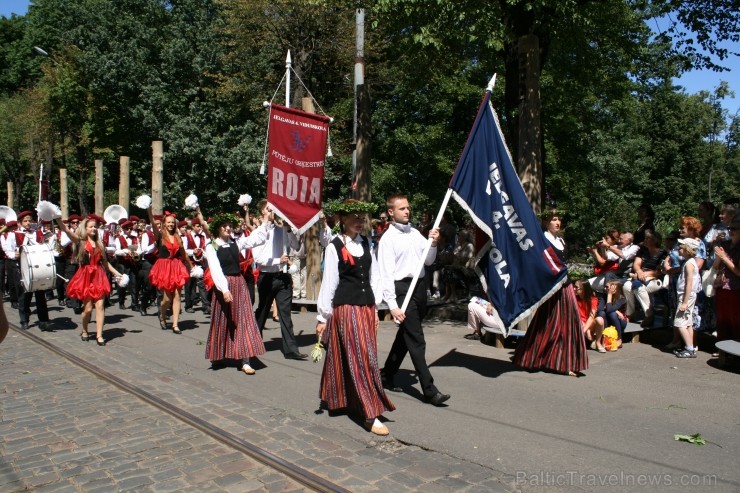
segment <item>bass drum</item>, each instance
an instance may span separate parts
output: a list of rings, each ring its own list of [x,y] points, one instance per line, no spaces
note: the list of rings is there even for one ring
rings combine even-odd
[[[20,260],[20,267],[23,287],[28,292],[42,291],[53,288],[56,280],[56,266],[52,250],[48,244],[40,244],[38,245],[28,245],[21,247]]]

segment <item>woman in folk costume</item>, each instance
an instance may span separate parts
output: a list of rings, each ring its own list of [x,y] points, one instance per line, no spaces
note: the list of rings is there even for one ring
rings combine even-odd
[[[389,435],[388,429],[379,419],[382,413],[396,409],[384,392],[377,357],[377,331],[379,323],[376,305],[381,299],[380,278],[375,257],[371,252],[369,240],[360,234],[365,226],[368,215],[376,206],[351,199],[336,206],[341,222],[341,233],[330,242],[325,251],[324,275],[317,303],[318,314],[316,332],[328,344],[326,359],[321,378],[320,397],[327,405],[329,410],[348,408],[362,417],[366,428],[373,433],[380,435]]]
[[[58,226],[72,241],[76,247],[76,258],[79,266],[72,278],[68,282],[66,291],[69,297],[80,300],[83,304],[81,341],[89,341],[88,327],[92,314],[93,304],[96,312],[96,338],[98,346],[104,346],[106,342],[103,336],[105,309],[105,298],[111,293],[111,286],[106,273],[106,269],[118,279],[123,275],[108,263],[105,249],[98,235],[97,223],[94,218],[89,217],[84,219],[75,231],[70,230],[60,218],[56,219]]]
[[[209,271],[214,287],[211,299],[211,324],[206,345],[205,357],[211,361],[214,368],[223,366],[226,360],[237,360],[240,364],[240,370],[249,375],[255,374],[255,370],[250,366],[250,358],[266,353],[254,316],[252,305],[245,280],[240,267],[240,250],[263,244],[267,238],[267,225],[260,227],[248,236],[242,235],[236,240],[232,238],[232,228],[239,223],[240,218],[233,214],[223,213],[215,216],[207,228],[215,237],[206,247],[205,252]]]
[[[575,294],[572,282],[568,279],[564,285],[538,308],[521,343],[517,347],[513,361],[515,365],[530,369],[547,369],[555,372],[572,376],[588,368],[587,350]],[[546,236],[561,261],[565,265],[565,244],[561,237],[561,213],[555,210],[549,210],[542,215],[542,221]]]
[[[176,334],[181,334],[178,324],[181,304],[180,291],[189,279],[189,272],[193,267],[186,253],[177,230],[177,220],[174,214],[165,211],[161,230],[154,219],[150,206],[148,211],[153,233],[156,241],[159,254],[157,261],[153,265],[149,274],[150,285],[164,292],[160,308],[159,321],[162,329],[167,330],[166,314],[168,309],[172,307],[172,331]]]

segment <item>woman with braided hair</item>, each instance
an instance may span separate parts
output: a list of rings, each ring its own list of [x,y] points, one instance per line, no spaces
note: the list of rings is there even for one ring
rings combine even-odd
[[[177,231],[177,220],[174,214],[165,211],[163,219],[163,226],[161,230],[154,219],[151,207],[149,207],[148,212],[152,229],[159,253],[158,259],[154,264],[149,274],[149,279],[153,287],[162,291],[163,295],[160,307],[159,322],[162,329],[167,330],[166,314],[168,309],[172,307],[172,331],[176,334],[181,334],[178,324],[181,304],[180,291],[189,279],[189,272],[192,268],[192,264],[183,246],[182,241]]]
[[[205,253],[208,264],[209,273],[214,288],[211,299],[211,324],[206,345],[205,357],[211,361],[213,369],[224,366],[226,360],[237,360],[240,364],[240,370],[250,376],[256,372],[250,365],[250,358],[266,353],[254,315],[247,286],[240,265],[240,250],[263,244],[267,238],[267,229],[272,224],[264,224],[255,230],[248,236],[243,235],[234,240],[232,236],[232,228],[239,223],[240,218],[234,214],[223,213],[215,216],[208,228],[215,238],[206,246]]]

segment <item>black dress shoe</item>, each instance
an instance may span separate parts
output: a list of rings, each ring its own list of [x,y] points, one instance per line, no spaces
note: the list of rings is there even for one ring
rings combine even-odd
[[[146,307],[142,306],[141,306],[139,310],[140,314],[140,315],[145,316],[147,315],[146,310],[147,310]]]
[[[58,300],[58,302],[59,306],[63,306],[62,307],[66,306],[66,301],[64,300]]]
[[[28,323],[24,322],[21,322],[20,327],[23,330],[28,330]]]
[[[140,306],[137,304],[133,304],[128,308],[133,311],[138,311],[140,310]]]
[[[185,312],[188,313],[194,313],[194,309],[191,307],[187,307],[186,309],[185,307]]]
[[[51,323],[48,321],[40,321],[39,323],[39,327],[41,331],[46,331],[50,330],[51,326]]]
[[[78,308],[74,308],[73,310],[75,314],[81,314],[83,310],[82,309],[81,307],[76,307]]]
[[[125,304],[123,303],[119,303],[119,309],[124,310],[125,310]]]
[[[18,303],[16,302],[11,302],[11,308],[14,309],[18,309]]]
[[[211,312],[210,308],[204,308],[203,310],[204,314],[209,315],[211,314]]]
[[[451,397],[449,394],[442,394],[441,392],[437,392],[434,396],[425,398],[426,402],[438,407],[440,406]]]
[[[306,360],[308,357],[308,355],[297,351],[289,353],[288,353],[283,356],[287,359],[300,360]]]
[[[382,380],[382,385],[384,389],[394,392],[403,392],[403,389],[395,384],[393,381],[382,377],[381,382]]]

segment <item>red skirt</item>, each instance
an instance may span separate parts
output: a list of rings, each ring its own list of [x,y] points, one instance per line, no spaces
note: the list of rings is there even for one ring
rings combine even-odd
[[[329,410],[348,408],[368,419],[373,419],[388,411],[393,411],[395,407],[386,395],[382,385],[377,355],[377,327],[375,321],[375,306],[342,305],[334,308],[326,327],[327,351],[320,386],[320,398],[326,402]]]
[[[546,369],[566,375],[569,371],[578,372],[588,369],[588,355],[574,291],[572,284],[560,289],[542,305],[538,308],[522,341],[516,349],[513,361],[515,365],[530,369]]]
[[[69,297],[82,301],[91,300],[96,301],[109,295],[111,291],[111,286],[106,274],[105,270],[101,264],[91,265],[87,264],[79,267],[67,285],[66,292]]]
[[[189,279],[188,272],[180,258],[168,258],[160,259],[155,262],[150,271],[149,276],[151,285],[160,290],[167,291],[175,291],[180,289],[186,284]]]
[[[265,353],[265,348],[253,313],[252,306],[244,277],[240,274],[233,276],[226,276],[229,291],[234,299],[231,303],[225,303],[222,292],[217,289],[213,289],[211,304],[211,324],[206,345],[205,358],[213,362],[228,359],[240,360]]]

